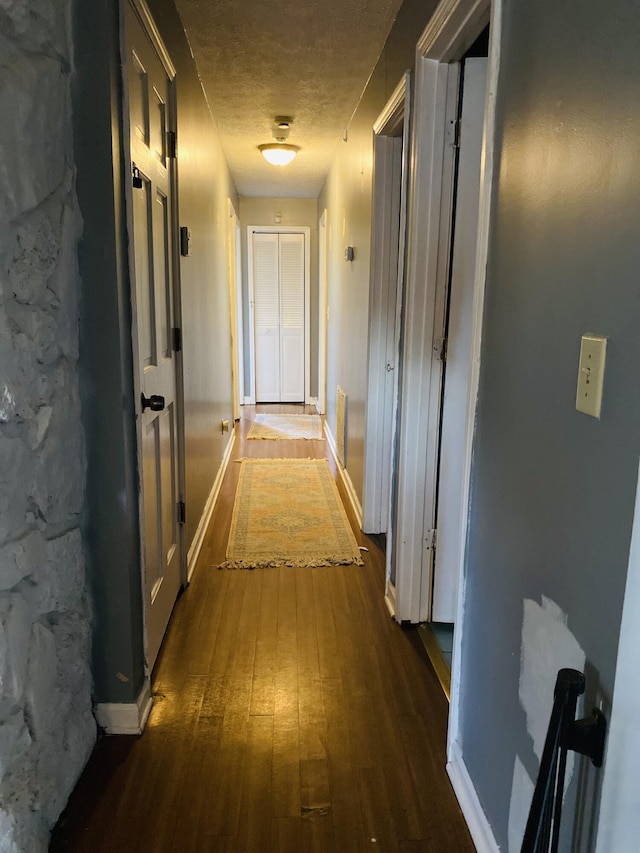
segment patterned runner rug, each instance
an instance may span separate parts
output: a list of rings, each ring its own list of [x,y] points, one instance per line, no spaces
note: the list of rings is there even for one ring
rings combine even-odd
[[[226,559],[220,568],[261,568],[281,566],[296,566],[311,567],[333,565],[363,564],[359,549],[341,501],[337,488],[325,459],[243,459],[234,505]]]
[[[288,439],[323,439],[321,419],[319,415],[281,415],[257,414],[247,436],[248,439],[267,439],[271,440]]]

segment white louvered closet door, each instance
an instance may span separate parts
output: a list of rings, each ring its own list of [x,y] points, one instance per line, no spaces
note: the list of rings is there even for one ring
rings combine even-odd
[[[304,317],[304,234],[280,234],[280,382],[281,402],[304,402]]]
[[[305,350],[304,331],[305,310],[304,297],[305,246],[303,234],[253,233],[253,262],[254,284],[256,402],[304,402],[304,354]]]

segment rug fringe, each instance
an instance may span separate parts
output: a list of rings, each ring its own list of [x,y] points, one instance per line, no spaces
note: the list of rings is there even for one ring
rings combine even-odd
[[[270,560],[256,561],[232,560],[226,560],[217,567],[219,570],[226,569],[234,570],[238,569],[243,570],[284,567],[295,568],[314,568],[345,565],[354,565],[363,566],[364,562],[361,557],[347,558],[340,558],[325,557],[316,559],[300,559],[296,560],[275,558]]]

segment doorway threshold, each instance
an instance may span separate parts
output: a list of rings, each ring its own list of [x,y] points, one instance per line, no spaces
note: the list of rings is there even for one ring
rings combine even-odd
[[[418,625],[418,635],[424,647],[448,702],[450,702],[451,682],[451,665],[438,640],[436,632],[430,623],[422,623]]]

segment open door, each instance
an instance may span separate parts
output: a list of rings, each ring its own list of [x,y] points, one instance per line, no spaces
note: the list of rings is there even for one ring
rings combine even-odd
[[[437,532],[433,550],[433,587],[430,619],[436,622],[453,623],[455,619],[465,509],[463,505],[467,399],[468,399],[473,321],[474,287],[477,241],[487,64],[486,57],[464,59],[462,71],[462,100],[459,121],[457,174],[455,188],[455,213],[452,237],[453,246],[448,305],[445,332],[441,429],[435,528]]]
[[[133,1],[126,5],[125,64],[128,103],[131,180],[129,225],[131,252],[134,351],[139,397],[137,402],[140,476],[143,582],[147,669],[152,670],[184,575],[186,564],[183,536],[184,506],[181,497],[181,460],[179,371],[176,317],[179,310],[177,284],[175,169],[175,144],[176,122],[174,92],[175,73],[144,6]]]

